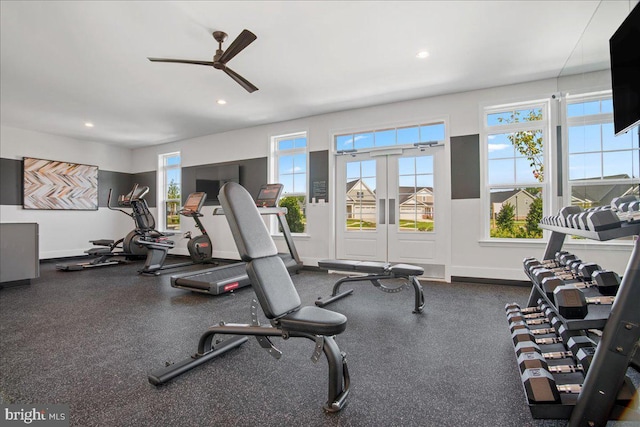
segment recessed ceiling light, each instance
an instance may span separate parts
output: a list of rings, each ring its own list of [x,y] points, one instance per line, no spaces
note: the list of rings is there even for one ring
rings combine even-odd
[[[227,101],[223,99],[218,99],[216,102],[218,103],[216,104],[223,105],[227,104]]]
[[[85,127],[92,128],[94,127],[94,124],[90,122],[86,122],[84,123]]]
[[[418,58],[423,59],[428,57],[429,55],[430,54],[426,51],[421,51],[416,54],[417,59]]]

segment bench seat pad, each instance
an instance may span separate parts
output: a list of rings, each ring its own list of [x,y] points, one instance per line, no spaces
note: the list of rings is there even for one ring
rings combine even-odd
[[[339,334],[346,329],[347,318],[341,314],[314,306],[303,306],[298,310],[288,314],[278,319],[280,325],[283,330],[311,333],[317,335],[330,336]]]
[[[397,264],[390,267],[389,269],[394,275],[399,276],[419,276],[424,274],[424,268],[416,266],[407,264]]]
[[[384,274],[389,268],[390,264],[382,262],[359,261],[347,260],[332,260],[320,260],[317,265],[322,268],[341,271],[351,271],[376,274]]]

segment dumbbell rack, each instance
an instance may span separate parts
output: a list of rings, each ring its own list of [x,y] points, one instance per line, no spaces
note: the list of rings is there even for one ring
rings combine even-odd
[[[569,425],[590,427],[606,425],[608,419],[619,419],[624,412],[625,418],[640,419],[637,399],[631,401],[632,408],[622,407],[616,402],[619,392],[624,387],[633,387],[625,374],[632,360],[637,367],[640,356],[640,238],[637,238],[615,299],[613,306],[601,305],[589,305],[589,314],[583,319],[566,319],[555,312],[568,330],[602,329],[602,335],[583,383],[581,391],[574,403],[569,399],[557,404],[529,404],[534,418],[569,418]],[[640,235],[640,223],[621,222],[620,227],[596,232],[545,224],[539,224],[540,228],[550,230],[551,234],[544,253],[543,260],[553,260],[556,252],[562,249],[566,235],[573,235],[594,240],[605,241],[625,237]],[[533,279],[533,285],[527,306],[536,307],[540,299],[544,300],[551,308],[556,306]]]

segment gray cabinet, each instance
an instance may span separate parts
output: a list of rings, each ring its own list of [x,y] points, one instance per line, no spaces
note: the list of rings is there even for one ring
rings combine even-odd
[[[30,279],[39,277],[39,232],[37,223],[0,223],[0,287],[15,284],[28,284]]]

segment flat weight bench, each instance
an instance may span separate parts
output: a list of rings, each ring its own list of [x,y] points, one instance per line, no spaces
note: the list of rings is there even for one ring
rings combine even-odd
[[[347,318],[341,314],[314,306],[303,306],[289,274],[250,194],[238,183],[228,182],[220,190],[219,197],[241,258],[246,264],[246,270],[256,296],[251,307],[252,324],[228,324],[223,322],[207,329],[200,339],[196,354],[184,360],[149,373],[148,380],[155,385],[160,385],[185,372],[241,345],[248,340],[247,335],[256,337],[258,343],[277,359],[282,353],[274,347],[269,337],[279,337],[286,339],[293,337],[303,337],[315,342],[315,349],[311,358],[315,363],[324,352],[328,363],[328,399],[323,409],[328,412],[337,412],[344,407],[349,391],[350,380],[346,362],[346,355],[340,351],[333,337],[346,329]],[[259,306],[270,322],[269,326],[260,324],[257,316]],[[236,335],[220,342],[213,338],[218,335]],[[278,389],[271,394],[283,394]]]
[[[334,284],[331,296],[315,301],[316,306],[322,307],[344,297],[353,293],[353,288],[340,293],[340,286],[346,282],[369,281],[377,288],[384,292],[391,293],[401,292],[410,282],[414,288],[415,300],[415,305],[413,313],[422,313],[425,303],[423,289],[417,278],[424,273],[424,269],[417,266],[406,264],[398,264],[392,265],[388,263],[344,260],[322,260],[317,263],[319,267],[329,270],[345,271],[350,272],[365,273],[366,275],[348,276],[340,279]],[[405,279],[407,281],[398,286],[386,286],[380,281],[397,278]]]

